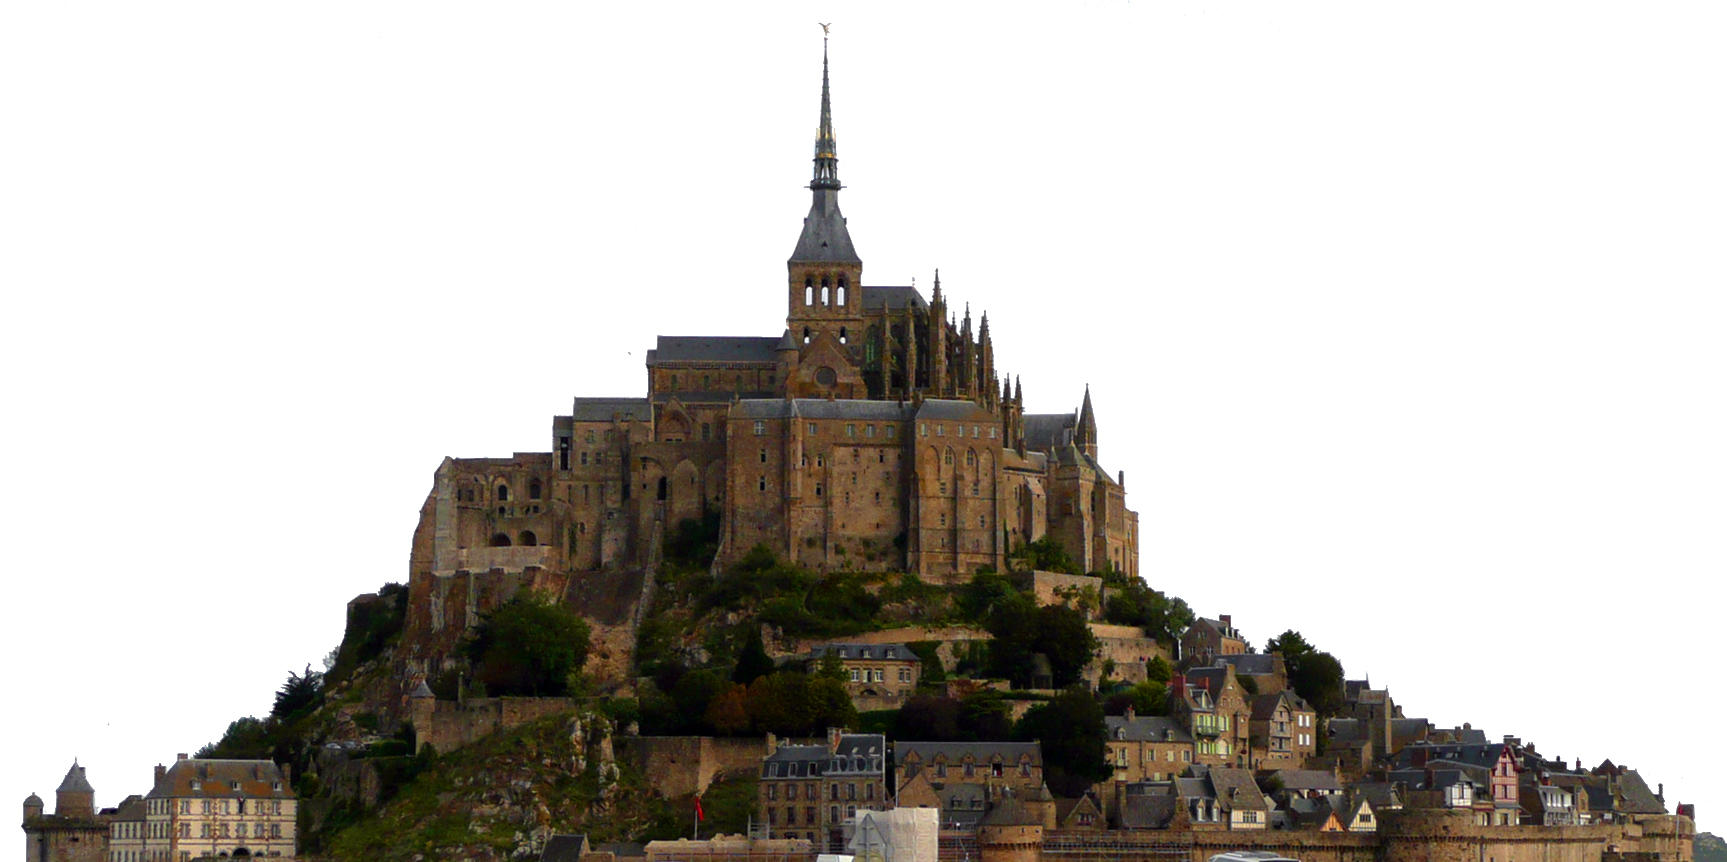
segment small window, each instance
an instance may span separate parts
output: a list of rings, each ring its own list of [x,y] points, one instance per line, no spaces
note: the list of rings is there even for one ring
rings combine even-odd
[[[896,426],[892,425],[887,425],[885,428],[885,434],[888,439],[894,439],[896,435]]]
[[[855,438],[856,428],[855,424],[848,424],[845,427],[845,436],[848,438]]]
[[[876,425],[870,424],[865,426],[865,438],[874,438],[876,435]]]
[[[506,485],[501,484],[497,486],[496,493],[496,499],[500,502],[508,501],[509,497],[509,489]]]
[[[529,490],[529,498],[537,500],[542,498],[542,485],[540,481],[536,479],[530,481]]]
[[[764,492],[766,491],[766,487],[765,476],[761,477],[758,477],[758,490]]]
[[[807,424],[807,433],[810,435],[814,435],[818,434],[818,425],[812,422]]]
[[[847,327],[841,326],[839,332],[839,340],[841,344],[847,344],[849,339]]]
[[[767,463],[767,456],[765,448],[760,450],[759,451],[759,459],[760,463]]]
[[[936,433],[938,437],[945,436],[945,427],[938,424]]]
[[[757,436],[761,436],[765,434],[765,421],[758,420],[753,423],[753,433]]]
[[[814,294],[813,279],[806,278],[804,290],[804,306],[814,306]],[[806,339],[807,337],[807,329],[806,331]]]

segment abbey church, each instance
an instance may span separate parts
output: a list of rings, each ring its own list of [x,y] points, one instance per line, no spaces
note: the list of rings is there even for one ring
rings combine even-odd
[[[572,575],[652,571],[665,537],[682,521],[718,514],[721,566],[764,544],[780,556],[816,570],[904,571],[938,583],[965,579],[984,566],[1007,570],[1006,555],[1020,544],[1053,536],[1084,569],[1138,573],[1137,515],[1125,506],[1125,479],[1104,470],[1099,460],[1099,434],[1089,391],[1071,413],[1027,414],[1021,387],[997,370],[988,318],[954,314],[937,276],[928,297],[913,287],[868,285],[839,204],[840,185],[825,55],[809,209],[787,264],[787,314],[778,336],[660,336],[646,357],[647,393],[629,397],[576,397],[569,415],[553,417],[549,451],[486,459],[447,459],[438,469],[415,536],[410,586],[432,629],[470,625],[485,575],[507,585],[550,584],[567,594]],[[459,580],[465,609],[443,600]]]

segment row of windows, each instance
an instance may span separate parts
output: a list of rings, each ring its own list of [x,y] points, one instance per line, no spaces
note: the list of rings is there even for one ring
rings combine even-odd
[[[701,392],[711,389],[712,379],[709,374],[701,374],[700,379]],[[669,388],[673,390],[677,389],[679,385],[679,375],[672,372],[669,376]],[[733,385],[735,389],[743,389],[744,381],[742,375],[734,375]],[[766,385],[770,387],[776,384],[777,374],[768,374]],[[593,432],[588,432],[589,442],[592,442]]]
[[[817,818],[819,808],[812,806],[804,807],[804,825],[812,826],[821,825]],[[790,826],[798,825],[797,807],[787,805],[784,809],[783,825]],[[782,821],[779,815],[779,809],[769,807],[767,811],[770,826],[781,825]],[[830,823],[837,824],[841,822],[841,806],[834,805],[829,808]],[[857,806],[847,804],[844,808],[846,819],[856,815]]]
[[[931,766],[935,778],[939,779],[948,777],[949,765],[946,761],[938,761]],[[987,764],[989,776],[1000,777],[1005,776],[1005,764],[999,760]],[[959,766],[964,777],[974,777],[981,765],[968,761]],[[1021,777],[1032,777],[1032,767],[1030,761],[1022,761],[1017,768]],[[906,763],[905,770],[907,779],[917,775],[920,768],[918,763]]]
[[[848,306],[848,285],[846,276],[841,275],[834,281],[830,281],[830,277],[825,276],[820,279],[818,292],[818,283],[814,277],[806,277],[804,288],[804,305],[809,308],[818,305],[844,307]]]
[[[983,426],[973,425],[970,427],[972,439],[982,437]],[[946,436],[946,426],[934,423],[935,436],[941,437]],[[929,436],[930,423],[919,423],[919,436]],[[955,437],[966,437],[966,425],[955,425]],[[987,438],[992,439],[997,439],[997,428],[993,425],[988,428]]]
[[[859,800],[858,784],[854,783],[841,784],[835,783],[829,785],[829,798],[833,801],[840,801],[842,797],[846,800]],[[798,799],[798,784],[786,784],[783,791],[787,802]],[[876,793],[876,784],[865,782],[863,796],[864,800],[874,801]],[[807,782],[804,787],[806,800],[813,801],[818,797],[817,785]],[[777,800],[780,790],[779,786],[769,782],[766,786],[766,798],[771,801]]]
[[[283,814],[283,803],[279,800],[251,800],[252,804],[248,812],[248,799],[230,800],[226,799],[216,800],[204,799],[199,801],[201,814],[263,814],[268,813]],[[179,806],[179,814],[193,814],[193,799],[181,799]],[[279,790],[281,785],[277,782],[272,788]],[[231,801],[234,807],[230,809]]]
[[[879,668],[853,668],[849,670],[851,682],[885,682],[885,669]],[[913,682],[910,669],[902,667],[897,669],[898,682],[905,683]]]
[[[857,423],[849,423],[844,426],[844,436],[848,438],[857,438],[859,431]],[[872,423],[863,425],[862,434],[863,438],[875,438],[877,434],[877,426]],[[755,420],[752,429],[754,436],[763,436],[766,432],[766,422],[762,420]],[[896,426],[892,424],[883,424],[882,433],[885,438],[891,440],[896,438]],[[806,424],[806,433],[813,436],[820,434],[820,427],[817,423],[811,422]]]

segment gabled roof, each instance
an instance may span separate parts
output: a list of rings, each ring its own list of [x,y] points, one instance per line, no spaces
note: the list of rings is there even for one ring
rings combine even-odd
[[[1210,770],[1209,776],[1216,798],[1229,809],[1261,811],[1269,810],[1264,795],[1258,788],[1251,771],[1247,769],[1215,766]]]
[[[988,412],[972,401],[937,399],[926,399],[918,407],[915,415],[918,420],[939,421],[959,420],[964,421],[985,421],[993,419]]]
[[[908,421],[912,415],[910,405],[894,401],[802,399],[742,399],[732,409],[730,416],[743,419],[779,419],[796,418],[819,419],[850,419],[864,421]]]
[[[927,310],[928,304],[914,286],[864,286],[861,294],[865,310],[874,310],[885,308],[895,310],[911,307]]]
[[[554,835],[547,839],[540,858],[541,862],[577,862],[587,849],[587,838],[585,834],[575,834],[573,835]]]
[[[1237,675],[1268,676],[1276,673],[1276,661],[1273,655],[1265,653],[1244,653],[1238,654],[1214,656],[1213,666],[1232,665],[1236,668]]]
[[[1180,798],[1168,795],[1131,795],[1123,799],[1119,816],[1122,829],[1163,829],[1169,826],[1180,806]]]
[[[1076,798],[1055,797],[1054,802],[1055,814],[1058,825],[1064,823],[1078,810],[1082,808],[1090,809],[1093,813],[1101,813],[1098,809],[1097,805],[1087,794]]]
[[[1020,800],[1011,795],[1004,795],[981,821],[981,825],[994,826],[1015,826],[1040,825],[1040,820],[1030,812]]]
[[[1120,716],[1105,716],[1106,738],[1110,740],[1191,744],[1193,739],[1184,726],[1172,718],[1161,716],[1137,716],[1131,720]]]
[[[776,337],[718,336],[662,336],[657,337],[656,348],[648,353],[647,364],[670,362],[716,362],[773,364],[777,362],[776,349],[781,339]]]
[[[1667,814],[1664,804],[1650,789],[1638,773],[1631,769],[1621,769],[1615,785],[1616,794],[1621,800],[1616,809],[1622,813],[1643,814]]]
[[[1315,712],[1291,690],[1285,690],[1279,693],[1258,695],[1253,698],[1251,707],[1253,720],[1262,721],[1272,719],[1280,702],[1287,704],[1287,708],[1293,712]]]
[[[1075,414],[1071,413],[1049,414],[1029,414],[1023,414],[1022,421],[1027,449],[1044,450],[1065,446],[1071,442],[1073,428],[1077,421]]]
[[[919,762],[932,763],[941,757],[945,762],[956,764],[963,762],[968,755],[975,763],[984,764],[992,762],[998,755],[1005,764],[1017,764],[1027,758],[1033,766],[1041,767],[1041,747],[1039,742],[940,742],[895,741],[894,746],[894,762],[898,765],[904,764],[910,755],[915,754]]]

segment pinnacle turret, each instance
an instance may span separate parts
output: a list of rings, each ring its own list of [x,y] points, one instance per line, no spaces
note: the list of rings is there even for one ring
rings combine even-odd
[[[836,143],[833,129],[828,64],[827,42],[824,36],[823,66],[820,115],[815,147],[813,175],[809,187],[812,191],[812,206],[791,261],[796,262],[862,264],[853,246],[837,201],[837,193],[842,187],[837,175]]]

